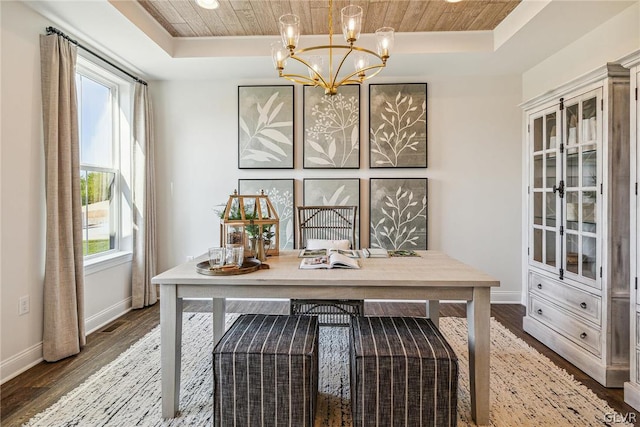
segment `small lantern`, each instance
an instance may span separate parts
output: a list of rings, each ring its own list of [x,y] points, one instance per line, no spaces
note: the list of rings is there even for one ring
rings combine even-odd
[[[243,244],[245,248],[245,253],[256,256],[255,244],[264,244],[266,255],[279,255],[279,217],[267,195],[261,190],[260,195],[239,195],[234,189],[234,193],[230,195],[224,211],[220,225],[221,229],[220,236],[221,246],[225,247],[228,244]]]

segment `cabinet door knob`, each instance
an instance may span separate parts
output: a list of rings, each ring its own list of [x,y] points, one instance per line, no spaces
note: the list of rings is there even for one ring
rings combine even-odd
[[[537,313],[538,315],[542,315],[542,309],[537,309]]]
[[[583,309],[586,309],[587,308],[587,304],[585,302],[581,302],[583,303],[580,303],[580,307]]]
[[[538,283],[537,286],[538,289],[542,289],[542,284],[540,283]]]
[[[585,339],[587,337],[587,333],[586,332],[582,332],[580,335],[581,340],[582,339]]]

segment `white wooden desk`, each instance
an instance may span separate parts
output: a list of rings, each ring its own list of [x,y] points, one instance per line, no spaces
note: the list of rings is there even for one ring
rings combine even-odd
[[[472,416],[478,425],[489,425],[489,356],[490,334],[490,287],[499,286],[499,281],[486,274],[436,251],[419,251],[420,257],[360,259],[361,269],[299,270],[298,251],[287,251],[266,260],[271,268],[247,274],[231,276],[210,276],[198,274],[195,268],[197,260],[180,265],[154,277],[151,282],[160,285],[161,325],[162,417],[173,418],[178,410],[180,385],[182,316],[183,298],[211,298],[213,302],[213,341],[217,343],[225,330],[225,298],[267,298],[388,299],[427,300],[427,315],[438,324],[439,300],[467,300],[471,404]]]

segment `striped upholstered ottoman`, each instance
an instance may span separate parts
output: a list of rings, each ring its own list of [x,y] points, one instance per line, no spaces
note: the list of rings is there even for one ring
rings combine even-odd
[[[314,422],[318,372],[318,319],[313,316],[265,315],[252,314],[240,316],[224,335],[214,349],[213,356],[214,384],[214,426],[313,426]]]
[[[350,341],[351,363],[351,398],[354,427],[373,426],[457,426],[457,392],[458,364],[456,355],[441,333],[429,319],[406,317],[353,317],[351,325]]]

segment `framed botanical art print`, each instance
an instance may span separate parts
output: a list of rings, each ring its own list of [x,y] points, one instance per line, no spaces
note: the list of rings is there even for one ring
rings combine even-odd
[[[293,84],[283,86],[238,86],[238,168],[243,169],[290,169],[294,167],[294,93]]]
[[[279,218],[279,241],[281,250],[294,249],[295,234],[294,213],[294,179],[239,179],[238,184],[239,192],[244,195],[259,194],[263,189],[271,202]]]
[[[305,178],[303,182],[303,198],[305,206],[357,206],[355,239],[356,247],[360,247],[360,180],[357,178],[337,179],[331,178]]]
[[[311,168],[356,169],[360,167],[360,122],[359,118],[360,110],[360,85],[339,86],[337,95],[326,95],[321,87],[304,86],[303,99],[303,125],[304,129],[303,152],[303,168]]]
[[[426,107],[427,93],[427,83],[412,83],[408,84],[369,84],[370,168],[422,168],[427,167],[427,111]]]
[[[375,248],[383,248],[389,250],[403,250],[407,249],[420,250],[427,250],[427,178],[371,178],[370,183],[370,247]]]

